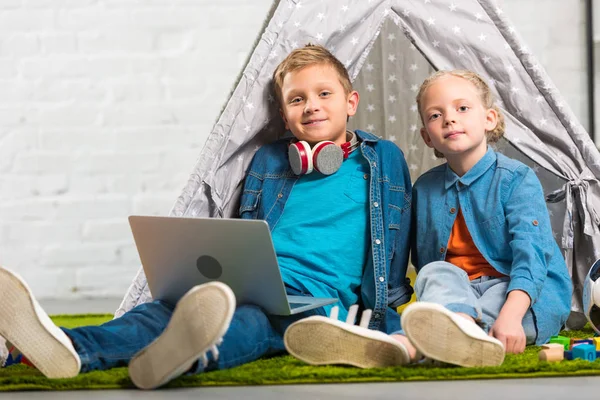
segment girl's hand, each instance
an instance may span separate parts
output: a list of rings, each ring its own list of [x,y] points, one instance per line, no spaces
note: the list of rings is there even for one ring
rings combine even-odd
[[[501,312],[498,318],[493,325],[489,332],[489,335],[494,337],[501,341],[504,346],[507,353],[519,354],[524,351],[526,344],[526,336],[522,324],[522,318],[517,318]]]

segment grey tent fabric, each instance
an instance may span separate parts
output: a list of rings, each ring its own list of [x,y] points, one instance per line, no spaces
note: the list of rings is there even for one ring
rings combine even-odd
[[[419,132],[421,125],[414,98],[422,80],[436,69],[470,69],[482,75],[492,87],[506,120],[506,139],[497,144],[497,149],[530,165],[540,177],[546,193],[555,237],[565,256],[574,284],[573,310],[580,318],[582,282],[589,267],[600,255],[600,184],[600,154],[546,74],[500,9],[490,0],[344,0],[283,0],[276,3],[276,8],[243,72],[238,84],[209,136],[186,186],[169,214],[177,216],[228,217],[236,215],[239,195],[245,172],[255,152],[260,146],[281,136],[284,132],[271,89],[271,75],[278,63],[293,49],[309,42],[322,44],[331,50],[346,66],[361,97],[358,114],[350,120],[351,127],[369,130],[398,144],[405,153],[413,179],[440,162],[422,143]],[[152,299],[141,268],[115,314],[115,318],[137,305]],[[573,327],[581,325],[581,319],[574,318]]]

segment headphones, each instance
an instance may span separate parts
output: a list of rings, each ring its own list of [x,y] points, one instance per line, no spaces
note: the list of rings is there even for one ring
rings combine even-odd
[[[336,172],[341,166],[343,161],[360,145],[357,137],[354,132],[347,131],[351,139],[340,146],[331,141],[323,141],[318,143],[311,149],[310,145],[305,141],[294,141],[289,145],[288,152],[288,157],[291,168],[296,175],[300,175],[309,174],[315,170],[325,175],[330,175]]]

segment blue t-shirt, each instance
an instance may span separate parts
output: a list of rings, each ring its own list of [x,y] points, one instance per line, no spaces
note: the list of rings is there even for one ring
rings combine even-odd
[[[301,176],[293,187],[283,213],[272,232],[272,236],[284,282],[288,285],[317,297],[330,297],[339,298],[340,313],[339,318],[345,320],[348,308],[358,300],[358,292],[367,258],[370,240],[369,225],[369,166],[359,149],[350,154],[336,173],[327,176],[315,171],[310,174]],[[332,306],[325,307],[328,313]]]

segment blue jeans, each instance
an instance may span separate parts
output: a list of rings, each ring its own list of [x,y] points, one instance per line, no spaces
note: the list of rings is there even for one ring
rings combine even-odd
[[[443,261],[436,261],[426,265],[419,271],[415,284],[415,291],[418,301],[430,302],[439,304],[454,312],[467,314],[473,318],[484,331],[488,332],[496,320],[506,300],[508,286],[510,281],[509,277],[497,277],[483,276],[470,281],[466,272],[453,264]],[[528,344],[534,344],[537,337],[537,331],[533,314],[530,307],[522,321],[523,326]],[[404,334],[402,330],[396,333]]]
[[[62,328],[72,341],[77,352],[81,359],[81,373],[95,370],[106,370],[111,368],[127,366],[134,355],[147,346],[164,331],[172,315],[175,306],[159,301],[139,305],[122,316],[99,326],[90,326],[71,329]],[[284,353],[283,335],[288,326],[295,321],[313,315],[326,315],[322,307],[291,316],[277,316],[269,315],[258,306],[250,305],[241,305],[236,310],[222,344],[218,346],[219,358],[215,362],[211,353],[207,354],[210,362],[205,370],[200,362],[195,363],[190,372],[199,373],[204,371],[229,368],[251,362],[263,356]],[[287,287],[288,295],[307,295]]]

